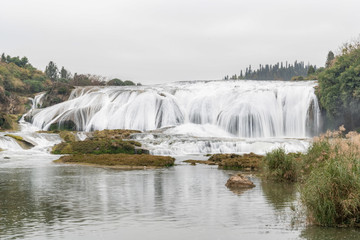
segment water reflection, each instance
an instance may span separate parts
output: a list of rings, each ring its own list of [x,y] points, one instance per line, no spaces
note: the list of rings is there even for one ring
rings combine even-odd
[[[200,165],[196,166],[182,165],[166,169],[139,171],[126,171],[76,166],[61,166],[52,164],[47,167],[21,169],[17,168],[6,169],[0,167],[0,239],[7,239],[118,239],[120,236],[125,239],[137,239],[145,237],[149,239],[183,239],[238,239],[240,235],[245,239],[299,239],[301,230],[291,228],[291,217],[288,207],[296,197],[296,189],[289,186],[263,182],[254,177],[250,178],[257,186],[239,195],[228,190],[225,186],[226,181],[234,172],[221,170],[216,167]],[[307,229],[302,232],[302,237],[312,239],[316,234]]]
[[[296,199],[296,186],[294,183],[278,182],[264,180],[262,181],[261,182],[261,187],[266,198],[269,203],[277,210],[281,210],[289,206],[289,204],[294,202]]]
[[[330,228],[320,227],[312,226],[314,227],[309,227],[302,231],[301,235],[299,236],[303,239],[312,240],[338,240],[342,239],[351,240],[355,240],[360,239],[360,230],[354,228],[350,229],[344,228]]]

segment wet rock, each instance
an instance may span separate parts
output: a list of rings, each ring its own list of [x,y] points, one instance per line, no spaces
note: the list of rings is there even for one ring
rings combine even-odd
[[[236,189],[251,188],[255,187],[255,184],[251,181],[245,176],[241,174],[236,174],[238,175],[231,176],[230,178],[225,185],[227,187],[231,189]]]
[[[6,134],[5,136],[13,138],[23,149],[30,149],[34,147],[35,145],[32,143],[24,139],[20,136],[15,135],[11,134]]]
[[[147,149],[135,146],[134,149],[134,153],[137,154],[150,154],[150,151]]]

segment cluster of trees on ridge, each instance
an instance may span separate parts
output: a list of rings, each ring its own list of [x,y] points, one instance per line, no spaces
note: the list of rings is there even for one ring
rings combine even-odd
[[[45,91],[47,92],[47,103],[43,106],[52,105],[60,102],[66,100],[74,86],[89,86],[94,85],[105,86],[119,86],[136,85],[134,82],[128,80],[124,81],[116,78],[108,81],[104,77],[88,74],[72,74],[63,67],[59,70],[54,62],[50,62],[46,67],[45,72],[39,70],[32,66],[27,57],[13,57],[2,53],[0,60],[0,129],[11,129],[9,122],[11,122],[10,115],[13,114],[13,120],[16,121],[19,116],[14,116],[17,114],[23,114],[32,106],[29,101],[29,97],[33,97],[34,94]]]
[[[280,62],[273,65],[266,64],[265,66],[260,64],[259,69],[253,70],[251,64],[247,69],[246,67],[245,73],[241,70],[239,75],[235,74],[229,77],[229,75],[225,76],[224,80],[232,79],[233,80],[239,79],[258,80],[304,80],[308,76],[314,75],[317,69],[316,65],[311,65],[309,64],[305,65],[305,63],[301,61],[301,62],[296,61],[292,64]]]
[[[63,67],[59,70],[57,66],[54,62],[50,61],[44,72],[38,70],[31,65],[27,57],[13,57],[2,53],[0,61],[0,101],[2,94],[9,95],[14,92],[25,94],[35,93],[48,90],[52,86],[58,83],[65,83],[74,86],[119,86],[137,85],[129,80],[123,81],[117,78],[109,80],[101,76],[89,74],[76,74],[72,75],[71,72]],[[137,86],[142,84],[138,83]]]
[[[73,86],[123,86],[138,85],[142,85],[139,83],[135,84],[135,83],[129,80],[123,81],[117,78],[112,79],[107,82],[106,78],[98,75],[86,74],[76,74],[72,75],[70,71],[69,71],[63,67],[59,70],[56,64],[51,60],[47,66],[46,65],[45,72],[46,76],[54,82],[59,82],[68,83]]]

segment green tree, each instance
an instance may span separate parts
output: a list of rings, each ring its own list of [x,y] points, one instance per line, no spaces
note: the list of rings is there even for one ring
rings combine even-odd
[[[29,62],[27,57],[22,57],[20,61],[20,67],[25,67]]]
[[[52,81],[56,81],[58,78],[58,69],[56,65],[53,61],[50,61],[48,65],[46,67],[45,72],[46,76],[50,78]]]
[[[351,130],[360,127],[360,44],[359,47],[344,51],[342,55],[336,56],[336,61],[332,61],[331,65],[318,75],[319,83],[317,94],[318,94],[322,107],[326,110],[328,115],[333,122],[334,120],[334,125],[344,124],[346,129]]]
[[[60,77],[61,79],[70,80],[71,78],[71,73],[62,66],[61,70],[60,71]]]
[[[127,81],[124,81],[124,85],[126,86],[135,85],[135,83],[129,80],[125,80]]]
[[[327,59],[325,65],[326,69],[327,68],[331,66],[333,61],[335,58],[335,56],[333,52],[331,51],[330,50],[327,56]]]
[[[314,67],[315,66],[310,65],[308,69],[307,76],[309,76],[316,73],[314,72],[316,71]]]
[[[107,85],[110,86],[123,86],[124,84],[125,83],[121,80],[116,78],[113,79],[107,82]]]
[[[6,58],[4,53],[2,53],[1,58],[1,62],[6,62]]]

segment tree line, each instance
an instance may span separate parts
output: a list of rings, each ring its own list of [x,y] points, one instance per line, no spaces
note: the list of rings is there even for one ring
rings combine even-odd
[[[232,79],[233,80],[237,79],[260,80],[291,80],[296,76],[295,80],[302,80],[307,76],[311,75],[315,73],[317,69],[316,65],[305,64],[303,61],[295,61],[292,65],[287,62],[283,63],[284,62],[279,62],[273,65],[269,64],[263,65],[260,64],[258,69],[253,70],[251,65],[247,67],[245,71],[241,70],[239,74],[235,74],[231,76],[227,75],[224,78],[224,80]]]

